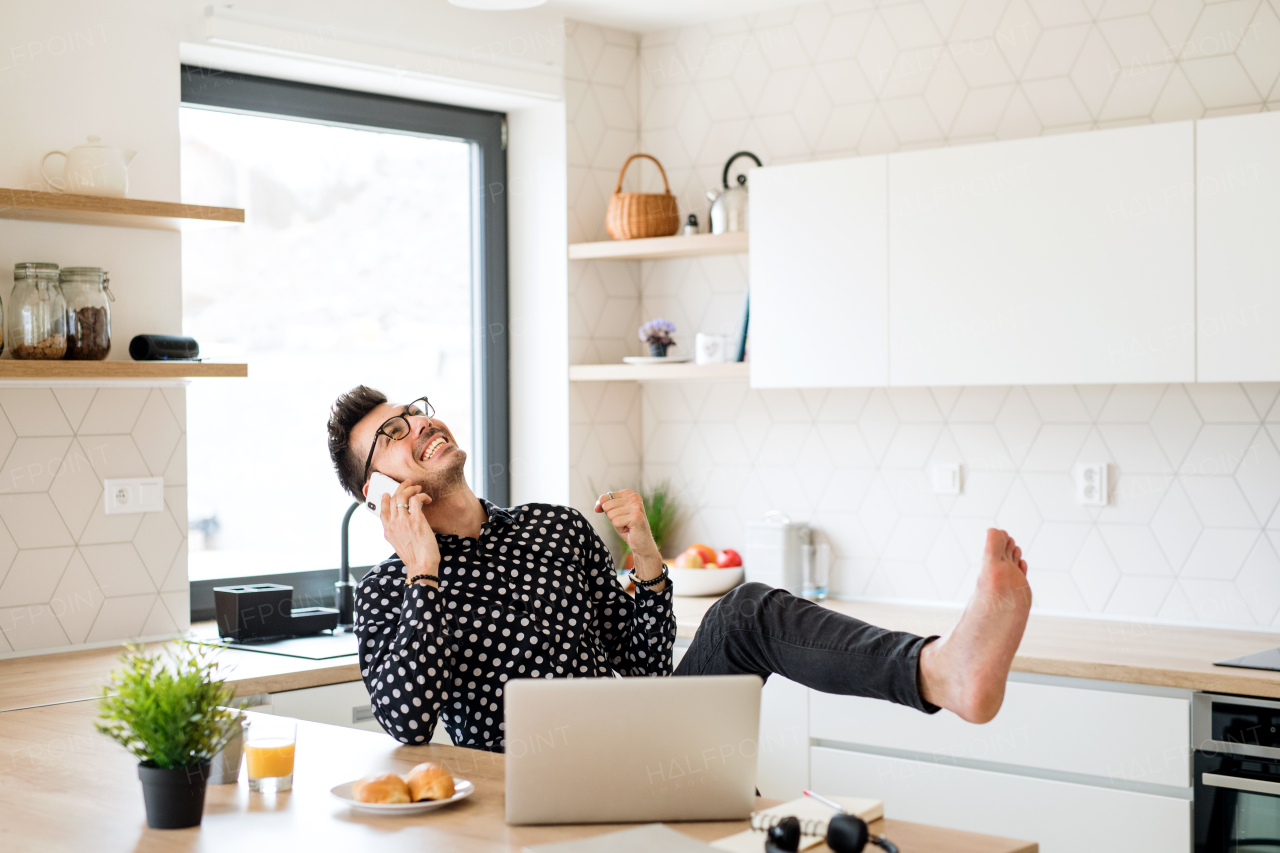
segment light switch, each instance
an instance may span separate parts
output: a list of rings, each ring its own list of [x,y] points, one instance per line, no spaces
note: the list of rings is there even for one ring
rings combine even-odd
[[[959,495],[962,491],[962,466],[958,463],[934,464],[931,473],[932,487],[934,494],[947,495]]]
[[[106,514],[126,514],[163,511],[164,505],[163,477],[151,477],[149,478],[111,479],[104,480],[104,509]]]
[[[1109,467],[1107,463],[1079,463],[1075,469],[1076,495],[1076,504],[1088,506],[1106,506],[1109,502],[1109,478],[1108,471]]]

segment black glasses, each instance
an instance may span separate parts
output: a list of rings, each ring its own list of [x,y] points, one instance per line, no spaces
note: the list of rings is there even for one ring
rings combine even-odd
[[[424,395],[406,405],[403,412],[388,419],[380,426],[374,437],[364,470],[364,482],[368,481],[372,459],[378,446],[379,438],[385,436],[389,439],[388,443],[402,439],[410,434],[412,428],[407,417],[414,416],[432,418],[436,412]]]

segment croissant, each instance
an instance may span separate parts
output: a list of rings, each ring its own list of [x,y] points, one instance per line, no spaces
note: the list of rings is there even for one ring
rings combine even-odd
[[[404,778],[412,801],[449,799],[455,792],[453,777],[445,770],[431,762],[425,762],[414,767]]]
[[[352,785],[352,793],[359,802],[390,804],[395,803],[407,803],[411,802],[409,791],[403,779],[394,773],[379,773],[366,776]]]

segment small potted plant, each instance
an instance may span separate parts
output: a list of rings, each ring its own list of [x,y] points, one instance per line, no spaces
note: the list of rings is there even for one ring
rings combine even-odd
[[[668,347],[676,345],[672,337],[676,329],[673,323],[662,318],[657,318],[642,325],[639,330],[639,339],[649,345],[651,357],[666,357]]]
[[[97,730],[119,742],[138,759],[148,823],[151,828],[168,829],[195,826],[201,822],[210,761],[238,729],[240,712],[228,707],[235,691],[215,676],[219,666],[206,648],[182,642],[168,662],[160,655],[144,655],[142,647],[128,645],[121,656],[122,667],[111,674],[108,684],[103,687]]]

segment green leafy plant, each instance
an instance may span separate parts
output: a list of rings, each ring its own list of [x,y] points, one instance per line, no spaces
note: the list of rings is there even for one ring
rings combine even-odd
[[[641,489],[640,491],[651,533],[660,552],[668,538],[682,519],[683,511],[669,481],[663,481],[649,490]],[[630,553],[630,549],[625,540],[621,540],[624,553]]]
[[[159,655],[145,655],[141,646],[127,645],[121,656],[122,667],[111,674],[108,684],[103,687],[97,730],[120,743],[144,764],[164,769],[194,766],[212,758],[229,740],[239,723],[240,713],[228,707],[234,698],[234,689],[215,677],[220,666],[207,648],[183,641],[170,661]]]

